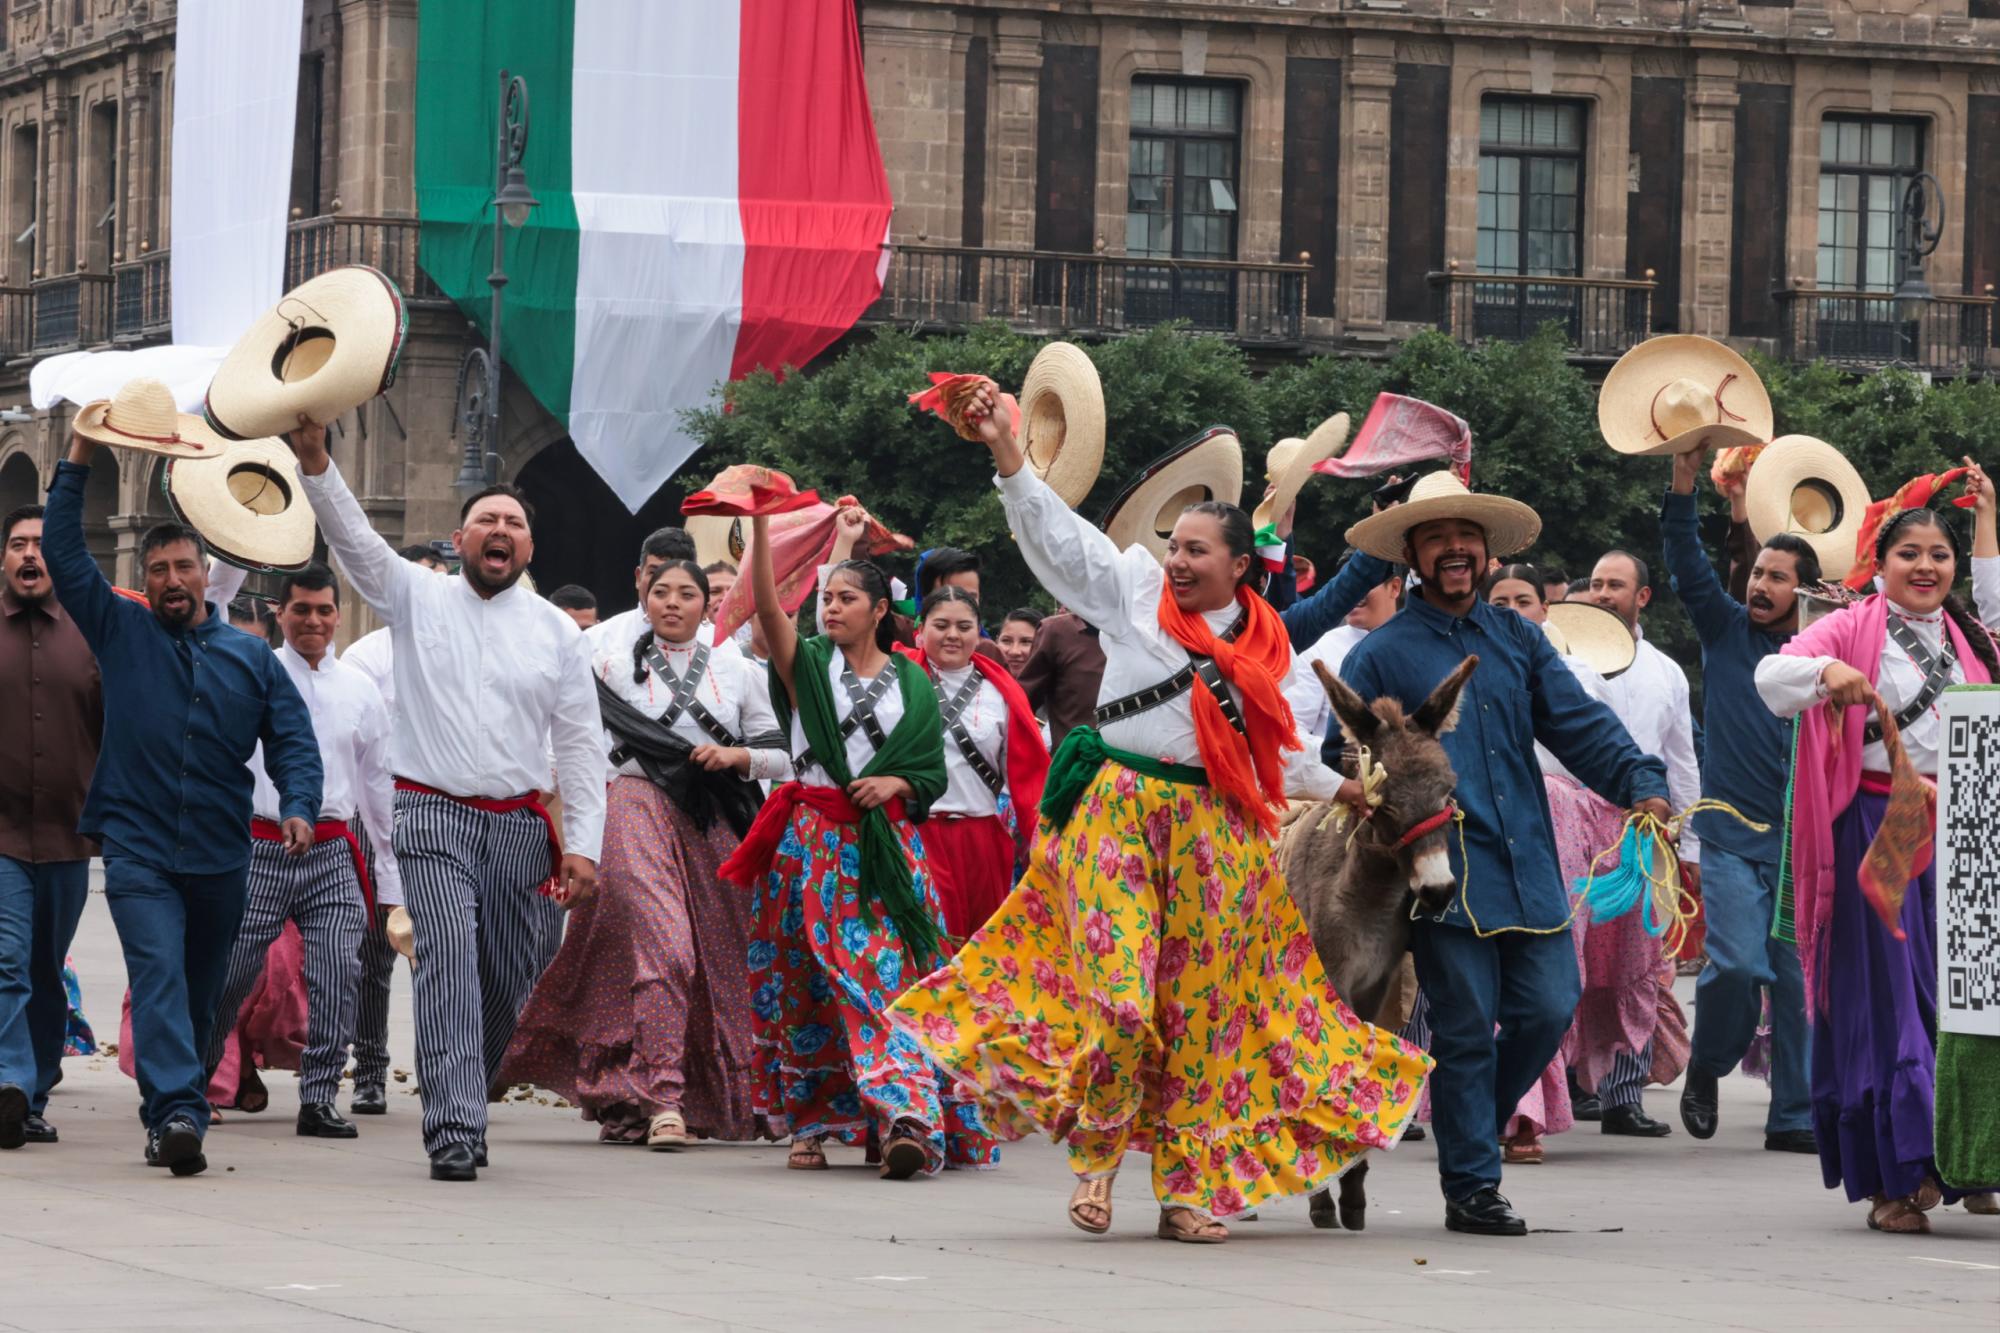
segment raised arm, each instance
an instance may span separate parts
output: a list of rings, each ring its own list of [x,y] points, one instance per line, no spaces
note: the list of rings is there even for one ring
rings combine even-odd
[[[83,496],[95,445],[77,436],[66,460],[59,462],[48,494],[44,522],[43,553],[58,600],[66,613],[72,617],[94,651],[102,654],[113,632],[122,599],[114,592],[88,551],[82,528]]]
[[[249,571],[243,567],[232,564],[212,555],[208,562],[207,599],[226,615],[229,607],[240,593],[247,580]]]
[[[1975,499],[1974,538],[1972,549],[1972,588],[1976,613],[1989,628],[2000,627],[2000,529],[2000,523],[1996,523],[1996,497],[1994,484],[1982,468],[1967,456],[1963,461],[1969,470],[1967,478],[1967,493]]]
[[[356,730],[357,770],[356,814],[368,835],[371,874],[377,905],[396,906],[404,904],[400,867],[393,849],[394,815],[393,771],[390,762],[390,730],[387,706],[371,683],[366,691],[369,697]]]
[[[1346,615],[1376,587],[1388,579],[1393,571],[1391,564],[1356,550],[1344,562],[1338,572],[1304,599],[1280,612],[1295,651],[1301,651],[1315,644],[1328,632],[1344,622]]]
[[[1712,644],[1734,628],[1746,614],[1738,601],[1730,596],[1700,547],[1695,476],[1705,449],[1674,458],[1671,487],[1663,498],[1660,518],[1664,555],[1673,588],[1681,600],[1703,644]]]
[[[332,462],[326,446],[326,427],[306,422],[286,436],[300,465],[305,494],[330,551],[357,592],[390,624],[399,624],[404,615],[409,586],[422,572],[417,565],[403,560],[375,530]]]
[[[791,617],[784,610],[780,601],[770,546],[769,521],[765,515],[752,518],[751,573],[756,613],[765,637],[772,669],[776,671],[795,706],[797,697],[794,676],[798,645],[798,633]]]

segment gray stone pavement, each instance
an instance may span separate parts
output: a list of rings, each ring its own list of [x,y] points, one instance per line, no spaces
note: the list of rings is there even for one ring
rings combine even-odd
[[[1361,1234],[1313,1231],[1301,1200],[1268,1208],[1220,1248],[1157,1242],[1143,1158],[1119,1181],[1113,1234],[1089,1239],[1063,1220],[1070,1177],[1047,1143],[1012,1146],[1000,1171],[890,1185],[838,1150],[828,1174],[787,1173],[779,1147],[709,1146],[674,1155],[600,1147],[573,1111],[531,1103],[495,1107],[491,1168],[472,1186],[429,1182],[408,1084],[353,1143],[300,1140],[292,1134],[295,1082],[280,1074],[264,1116],[231,1115],[209,1138],[210,1172],[182,1181],[143,1166],[134,1088],[107,1058],[73,1060],[50,1109],[63,1143],[0,1154],[0,1329],[242,1328],[883,1330],[1058,1330],[1617,1329],[2000,1329],[2000,1219],[1939,1211],[1934,1236],[1903,1239],[1866,1232],[1861,1211],[1821,1188],[1814,1160],[1761,1151],[1762,1084],[1725,1079],[1724,1128],[1712,1142],[1605,1139],[1591,1125],[1551,1140],[1548,1164],[1512,1171],[1505,1188],[1539,1231],[1523,1240],[1468,1240],[1443,1231],[1432,1145],[1408,1144],[1375,1167],[1369,1230]],[[76,952],[92,1021],[114,1038],[124,973],[103,898],[93,896]],[[411,1068],[407,989],[393,1011],[400,1069]],[[1675,1092],[1652,1090],[1648,1109],[1673,1120]]]

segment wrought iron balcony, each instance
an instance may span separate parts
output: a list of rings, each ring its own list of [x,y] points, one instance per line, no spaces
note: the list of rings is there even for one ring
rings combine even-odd
[[[384,272],[400,289],[406,301],[422,303],[447,299],[419,264],[420,223],[417,219],[356,217],[336,214],[296,220],[289,224],[285,262],[284,286],[287,290],[330,269],[349,264],[365,264]]]
[[[1981,295],[1940,295],[1902,310],[1891,293],[1841,291],[1796,287],[1775,292],[1784,310],[1781,354],[1792,361],[1823,360],[1858,369],[1872,369],[1894,364],[1940,376],[1987,372],[2000,365],[1995,353],[1996,299],[1990,284]]]
[[[1650,268],[1645,279],[1609,279],[1481,273],[1459,269],[1454,260],[1445,271],[1428,274],[1433,289],[1434,321],[1439,329],[1468,344],[1490,339],[1525,341],[1550,322],[1559,325],[1574,356],[1613,359],[1649,335],[1656,284]]]
[[[99,345],[110,339],[112,304],[112,278],[109,274],[79,273],[37,280],[32,283],[32,341],[30,350],[39,355]]]
[[[1216,333],[1242,344],[1295,345],[1302,341],[1308,265],[1206,261],[900,244],[892,249],[882,295],[863,316],[863,323],[888,323],[937,332],[997,319],[1024,333],[1105,336],[1182,320],[1198,331]]]
[[[168,252],[149,252],[135,261],[113,265],[113,340],[119,342],[147,342],[171,337],[171,267]]]

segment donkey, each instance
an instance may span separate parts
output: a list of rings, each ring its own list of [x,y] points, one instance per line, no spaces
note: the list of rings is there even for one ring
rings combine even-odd
[[[1366,746],[1387,772],[1381,804],[1350,838],[1351,816],[1345,828],[1327,819],[1331,802],[1307,805],[1285,832],[1280,848],[1281,869],[1335,991],[1364,1019],[1379,1021],[1396,988],[1409,944],[1412,907],[1436,915],[1449,905],[1457,890],[1447,851],[1454,814],[1455,775],[1439,738],[1455,726],[1460,695],[1479,658],[1468,655],[1412,714],[1406,715],[1398,701],[1384,697],[1369,705],[1317,661],[1315,668],[1350,746]],[[1337,1215],[1330,1189],[1313,1194],[1310,1201],[1311,1220],[1320,1228],[1365,1229],[1365,1158],[1340,1177]]]

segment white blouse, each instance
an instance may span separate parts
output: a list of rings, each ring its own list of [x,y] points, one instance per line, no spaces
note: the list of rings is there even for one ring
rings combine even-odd
[[[737,653],[712,653],[695,695],[723,728],[740,739],[778,734],[778,725],[759,670]],[[631,643],[619,651],[614,640],[599,648],[592,665],[597,675],[619,697],[648,716],[658,718],[672,701],[673,691],[648,667],[644,682],[634,680]],[[750,748],[749,778],[762,780],[789,776],[790,758],[783,748]],[[674,733],[695,746],[718,743],[694,718],[691,711],[684,710],[671,725]],[[692,660],[695,643],[673,644],[654,638],[672,671],[684,676]],[[615,770],[620,775],[644,777],[644,771],[636,759],[628,759]],[[606,731],[607,750],[615,750],[619,744],[615,736]]]
[[[893,677],[877,701],[873,714],[885,738],[903,717],[902,691],[893,676],[897,668],[893,657],[881,667]],[[846,665],[845,653],[836,647],[828,664],[828,675],[838,721],[844,722],[854,709],[840,678]],[[869,740],[866,727],[856,726],[846,738],[846,753],[850,774],[857,777],[875,755],[875,745]],[[834,786],[832,778],[821,764],[816,761],[807,765],[797,776],[807,786]],[[791,754],[796,757],[806,754],[808,743],[798,712],[793,710],[791,733]],[[874,686],[874,678],[860,678],[864,689]]]
[[[948,727],[943,742],[948,785],[944,794],[931,808],[931,813],[990,817],[998,812],[997,796],[966,760]],[[1005,701],[997,688],[982,677],[979,688],[967,704],[959,718],[980,754],[1005,777],[1005,751],[1008,717]],[[933,679],[941,709],[978,670],[970,665],[953,671],[938,671]]]
[[[1087,623],[1097,627],[1106,662],[1098,703],[1110,702],[1164,681],[1189,664],[1191,655],[1159,624],[1157,610],[1164,580],[1163,567],[1147,548],[1134,545],[1121,553],[1107,535],[1080,517],[1025,466],[1009,477],[996,477],[1010,525],[1028,566],[1044,588]],[[1113,722],[1102,730],[1106,745],[1188,766],[1202,765],[1194,727],[1192,693],[1187,693],[1142,713]],[[1330,799],[1338,792],[1340,777],[1320,761],[1318,748],[1307,736],[1302,749],[1285,752],[1287,793],[1297,798]],[[1290,698],[1305,687],[1320,688],[1309,668],[1294,656],[1290,674],[1279,684]],[[1204,615],[1212,631],[1220,635],[1240,613],[1234,604]]]

